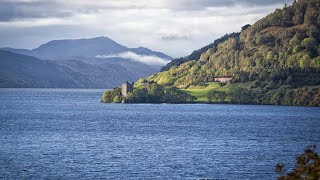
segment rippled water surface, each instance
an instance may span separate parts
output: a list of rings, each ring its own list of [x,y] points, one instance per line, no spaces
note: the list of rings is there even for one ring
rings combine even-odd
[[[320,145],[320,108],[237,105],[180,105],[158,104],[103,104],[99,103],[102,90],[70,90],[48,89],[0,89],[0,178],[9,179],[125,179],[196,179],[197,177],[223,179],[275,179],[274,166],[281,161],[292,167],[296,155],[302,152],[305,147],[310,144]]]

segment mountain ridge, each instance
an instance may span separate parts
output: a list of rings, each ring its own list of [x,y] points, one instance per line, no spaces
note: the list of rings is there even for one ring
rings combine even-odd
[[[78,87],[85,88],[89,88],[93,85],[88,81],[88,79],[81,74],[73,72],[68,68],[61,66],[55,64],[48,61],[44,61],[31,56],[27,56],[6,51],[0,50],[1,63],[0,70],[0,87],[7,87],[5,88],[14,87],[20,88],[24,87],[26,88],[37,87],[50,88],[48,87],[57,88],[63,86],[67,88],[73,88]]]
[[[87,63],[83,60],[68,60],[54,61],[42,60],[32,56],[28,56],[6,51],[0,50],[0,87],[3,88],[79,88],[112,88],[126,80],[134,82],[141,77],[149,75],[156,71],[155,69],[144,64],[137,62],[120,58],[116,59],[99,60],[99,63]]]
[[[30,50],[28,49],[16,49],[9,47],[0,48],[1,50],[5,50],[17,53],[36,57],[42,59],[48,59],[52,60],[61,59],[66,59],[76,57],[95,57],[98,55],[111,54],[115,54],[123,52],[131,51],[140,55],[151,55],[159,57],[168,60],[172,60],[173,58],[160,52],[154,51],[145,47],[131,48],[121,45],[108,37],[100,36],[101,37],[89,38],[75,39],[71,39],[53,40],[41,45],[38,47]]]
[[[13,72],[3,69],[0,72],[0,76],[4,77],[10,74],[10,78],[6,79],[2,78],[3,83],[0,87],[10,87],[10,83],[15,87],[40,87],[79,88],[112,88],[125,81],[135,81],[142,77],[150,75],[160,70],[162,64],[155,64],[149,65],[147,60],[159,59],[165,61],[173,58],[160,52],[153,51],[147,48],[128,48],[106,37],[87,38],[80,39],[54,40],[42,45],[37,48],[31,50],[8,48],[0,48],[1,51],[13,52],[10,55],[3,52],[0,57],[0,62]],[[54,76],[47,76],[46,71],[37,71],[38,66],[34,62],[36,58],[41,65],[41,69],[50,68],[42,63],[45,61],[57,69],[50,71],[50,73],[59,73],[58,69],[64,68],[66,76],[74,77],[72,79],[68,79],[72,85],[67,84],[65,79],[59,77],[62,82],[61,84],[54,81]],[[51,77],[47,80],[54,83],[43,82],[43,84],[39,83],[32,83],[30,79],[25,80],[24,78],[19,76],[20,73],[18,69],[12,67],[16,61],[12,60],[10,67],[10,58],[13,59],[19,58],[19,67],[24,67],[30,71],[23,71],[26,77],[33,76],[35,81],[40,78],[38,76]],[[105,58],[97,58],[96,56],[100,54],[119,54],[128,52],[136,53],[133,59],[129,56],[122,57],[118,56]],[[17,79],[23,79],[26,83],[19,84]],[[74,82],[78,76],[79,78],[79,83]],[[36,76],[31,74],[37,70]],[[25,59],[24,65],[20,63],[24,63],[21,59]],[[27,68],[25,65],[32,66]],[[140,57],[142,60],[138,61]]]

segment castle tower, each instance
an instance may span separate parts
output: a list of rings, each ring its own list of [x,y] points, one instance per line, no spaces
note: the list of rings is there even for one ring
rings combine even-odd
[[[122,92],[121,90],[123,96],[126,97],[128,94],[128,92],[133,92],[134,87],[134,83],[129,83],[128,81],[122,84],[122,90],[121,88]]]

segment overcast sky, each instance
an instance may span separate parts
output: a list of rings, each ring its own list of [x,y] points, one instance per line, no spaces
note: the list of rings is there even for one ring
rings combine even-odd
[[[294,0],[71,0],[0,0],[0,47],[29,48],[27,49],[35,48],[42,44],[55,39],[63,39],[86,38],[101,36],[106,36],[114,40],[123,45],[130,47],[137,47],[141,46],[149,48],[153,50],[160,51],[174,57],[180,57],[190,54],[193,50],[198,49],[212,42],[217,38],[227,33],[240,31],[241,27],[246,24],[250,24],[279,8],[283,7],[285,3],[290,4]]]

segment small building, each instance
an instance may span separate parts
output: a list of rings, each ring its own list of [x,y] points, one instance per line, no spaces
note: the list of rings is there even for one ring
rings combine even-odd
[[[134,83],[129,83],[128,81],[122,84],[121,92],[124,97],[126,97],[127,96],[129,92],[133,92],[134,88]]]
[[[233,78],[232,76],[223,76],[219,77],[215,77],[214,80],[216,82],[226,83],[230,82]]]

